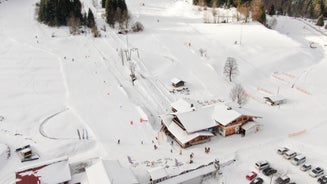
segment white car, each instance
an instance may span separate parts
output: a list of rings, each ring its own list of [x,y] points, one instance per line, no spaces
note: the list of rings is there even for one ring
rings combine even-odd
[[[324,173],[324,169],[321,168],[321,167],[317,167],[313,169],[309,172],[309,175],[313,177],[317,177],[323,175]]]
[[[307,163],[303,164],[300,168],[300,170],[305,172],[306,171],[310,170],[312,167],[312,165]]]
[[[287,151],[283,154],[283,157],[288,160],[292,159],[298,154],[296,152],[289,150]]]
[[[269,161],[259,161],[255,163],[255,166],[259,171],[269,167],[270,166],[268,162]]]
[[[277,153],[281,155],[283,155],[286,151],[290,150],[288,148],[284,147],[280,147],[279,149],[278,147]]]

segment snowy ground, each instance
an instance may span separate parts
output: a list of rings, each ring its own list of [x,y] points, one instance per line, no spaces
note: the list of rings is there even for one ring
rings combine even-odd
[[[286,146],[307,156],[308,162],[327,168],[326,141],[327,118],[325,114],[327,98],[327,84],[324,79],[327,67],[326,58],[326,37],[303,21],[287,17],[278,17],[274,30],[270,30],[257,23],[203,24],[203,13],[186,1],[174,0],[126,0],[134,21],[140,21],[145,27],[144,32],[125,35],[118,35],[116,30],[109,29],[99,38],[94,38],[90,35],[70,36],[66,28],[50,28],[35,22],[34,7],[36,0],[8,0],[0,4],[0,116],[5,117],[0,123],[0,183],[11,183],[15,171],[32,163],[20,163],[13,149],[30,143],[36,149],[41,157],[40,162],[65,155],[81,158],[88,158],[99,156],[105,159],[119,159],[124,166],[131,167],[141,182],[146,183],[148,179],[146,173],[150,161],[153,166],[167,165],[172,175],[194,167],[211,162],[216,158],[223,160],[236,157],[236,163],[224,168],[222,177],[216,180],[231,184],[246,183],[245,174],[254,169],[254,163],[261,159],[270,161],[280,174],[288,174],[294,182],[313,183],[313,179],[275,153],[278,146]],[[251,97],[245,109],[263,118],[258,120],[262,127],[258,133],[242,137],[238,135],[225,138],[218,136],[213,138],[211,142],[185,149],[182,155],[177,154],[181,148],[176,144],[170,146],[170,139],[159,133],[160,125],[158,115],[167,112],[170,103],[182,97],[202,102],[208,102],[219,99],[229,102],[229,92],[232,86],[224,77],[222,72],[225,61],[228,56],[234,57],[237,61],[240,73],[235,81],[243,85]],[[133,59],[136,64],[136,77],[135,86],[130,82],[128,62],[122,65],[119,50],[127,48],[138,48],[140,59],[134,51]],[[287,104],[276,107],[270,107],[263,103],[262,97],[278,92],[287,98]],[[185,80],[190,93],[171,93],[170,80],[175,77]],[[102,27],[101,9],[86,1],[85,6],[97,11],[98,26]],[[79,140],[77,130],[87,133],[89,139]],[[12,151],[10,159],[6,159],[6,147],[1,145],[9,145]],[[194,164],[188,164],[189,154],[195,153]],[[204,146],[211,146],[211,154],[204,154]],[[207,57],[201,57],[199,49],[207,50]],[[184,164],[175,168],[175,158]],[[158,145],[158,149],[154,151],[152,140]],[[134,165],[128,162],[128,155],[132,158]],[[214,178],[206,183],[218,183]],[[313,41],[316,48],[309,47]],[[148,120],[140,123],[140,118]],[[268,183],[270,178],[264,178]],[[119,138],[121,143],[117,144]]]

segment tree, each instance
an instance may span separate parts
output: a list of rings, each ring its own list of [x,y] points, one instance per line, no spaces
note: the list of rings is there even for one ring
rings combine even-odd
[[[106,0],[101,0],[101,4],[102,8],[105,8]]]
[[[224,72],[224,75],[228,78],[231,83],[232,81],[232,80],[238,73],[238,68],[237,63],[235,59],[236,58],[230,57],[228,57],[225,64],[223,74]]]
[[[317,20],[317,21],[316,25],[321,26],[325,25],[324,24],[323,15],[320,15]]]
[[[246,92],[243,87],[239,84],[235,84],[231,90],[230,95],[231,99],[239,105],[240,107],[246,103],[248,99],[248,96]]]
[[[270,9],[268,14],[271,16],[276,14],[276,11],[274,5],[271,5]]]
[[[256,20],[261,23],[264,24],[266,23],[266,17],[264,5],[262,1],[263,0],[253,0],[251,4],[252,18],[254,20]]]
[[[95,22],[93,13],[89,7],[87,18],[87,25],[89,28],[93,28],[95,26]]]

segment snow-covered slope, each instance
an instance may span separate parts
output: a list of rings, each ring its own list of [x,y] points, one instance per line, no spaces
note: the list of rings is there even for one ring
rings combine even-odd
[[[223,177],[206,181],[214,183],[218,180],[233,184],[245,183],[244,175],[254,168],[254,162],[261,159],[268,160],[282,173],[288,173],[295,182],[310,183],[315,181],[275,153],[277,147],[286,146],[306,155],[310,163],[327,168],[326,157],[326,105],[327,100],[325,76],[326,64],[326,37],[303,21],[287,17],[278,17],[275,30],[270,30],[257,23],[203,24],[203,12],[192,6],[191,2],[179,0],[126,0],[134,22],[139,21],[146,27],[143,32],[124,35],[116,34],[117,30],[107,28],[107,32],[102,32],[102,38],[93,38],[91,34],[70,36],[67,27],[52,28],[39,24],[35,19],[35,0],[9,0],[0,4],[0,115],[5,118],[0,123],[0,145],[7,144],[12,150],[30,143],[42,157],[38,162],[66,155],[73,157],[86,158],[99,156],[105,159],[118,159],[124,166],[131,167],[141,182],[146,183],[149,178],[146,170],[154,166],[167,166],[170,174],[177,174],[187,169],[211,162],[216,158],[223,160],[235,158],[236,162],[223,169]],[[208,143],[195,146],[183,150],[183,155],[179,154],[180,147],[176,144],[170,145],[171,139],[160,132],[160,120],[158,116],[168,112],[170,103],[182,97],[203,104],[219,100],[229,102],[229,93],[233,84],[228,82],[223,75],[223,68],[227,57],[234,57],[238,64],[239,74],[234,82],[242,84],[250,96],[250,100],[243,108],[263,118],[258,120],[261,126],[258,133],[242,137],[238,135],[227,137],[216,136]],[[14,172],[31,163],[20,163],[16,154],[12,153],[10,158],[0,160],[0,183],[11,181]],[[122,64],[120,49],[135,48],[132,54],[133,61],[136,65],[136,78],[135,85],[131,84],[129,63]],[[270,107],[263,103],[263,96],[279,93],[286,97],[288,103],[277,107]],[[189,90],[176,93],[171,92],[170,80],[175,77],[185,80]],[[84,1],[84,8],[90,8],[96,12],[98,26],[102,28],[104,21],[101,16],[103,10],[89,1]],[[190,152],[195,154],[193,165],[188,164]],[[204,153],[204,147],[211,147],[211,154]],[[175,167],[175,158],[183,165]],[[201,56],[200,49],[205,50],[207,56]],[[131,158],[134,164],[130,164],[127,157]],[[154,149],[153,144],[157,144],[158,150]],[[270,178],[263,178],[268,182]]]

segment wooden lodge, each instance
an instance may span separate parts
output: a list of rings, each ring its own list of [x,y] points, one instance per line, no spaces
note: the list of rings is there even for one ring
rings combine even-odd
[[[209,106],[196,109],[192,108],[191,109],[189,105],[185,105],[189,111],[179,111],[175,109],[173,113],[161,116],[162,130],[178,142],[183,148],[209,141],[210,141],[211,137],[217,134],[219,134],[225,137],[231,135],[236,134],[240,134],[244,135],[246,130],[250,131],[251,126],[249,127],[245,126],[247,123],[258,117],[251,115],[246,115],[246,112],[241,112],[241,109],[233,109],[229,107],[224,104],[217,104],[215,105]],[[244,127],[242,130],[242,125]]]
[[[201,131],[190,133],[188,133],[181,123],[177,124],[178,120],[175,119],[173,115],[163,115],[165,116],[161,116],[162,128],[163,131],[172,138],[183,148],[190,147],[190,146],[210,141],[210,138],[215,135],[214,134],[208,131]]]
[[[253,119],[258,117],[251,115],[247,115],[246,116],[247,112],[242,112],[243,110],[239,108],[232,108],[222,104],[215,106],[215,110],[212,116],[218,125],[217,126],[218,133],[223,136],[227,136],[240,133],[241,126],[245,124],[250,121],[253,121]]]
[[[246,124],[248,122],[253,120],[253,116],[241,115],[241,116],[237,118],[228,124],[227,125],[219,124],[218,127],[218,133],[223,136],[227,136],[235,134],[237,134],[241,133],[241,129],[242,125]]]

